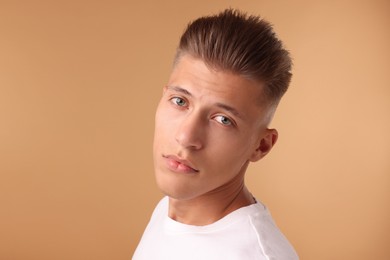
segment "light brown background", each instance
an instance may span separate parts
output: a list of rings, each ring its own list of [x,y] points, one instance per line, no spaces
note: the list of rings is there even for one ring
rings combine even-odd
[[[130,259],[155,204],[161,196],[154,183],[151,153],[154,110],[170,71],[172,57],[179,37],[188,21],[198,16],[217,12],[229,6],[262,15],[274,24],[276,30],[294,57],[294,76],[292,84],[280,107],[273,124],[280,132],[278,144],[267,158],[249,168],[247,182],[254,195],[268,205],[278,224],[296,248],[302,259],[372,259],[381,260],[390,259],[390,79],[390,6],[388,1],[281,1],[275,0],[253,1],[138,1],[0,1],[0,260],[96,259]]]

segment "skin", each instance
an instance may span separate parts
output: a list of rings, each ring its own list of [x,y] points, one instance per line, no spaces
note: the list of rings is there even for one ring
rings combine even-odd
[[[205,225],[213,223],[235,210],[256,202],[245,186],[244,181],[245,174],[248,164],[260,160],[271,150],[277,139],[278,134],[276,130],[267,128],[273,110],[268,106],[259,102],[262,96],[262,84],[229,72],[214,69],[209,67],[201,60],[185,54],[176,63],[164,91],[156,112],[154,145],[153,149],[156,181],[163,193],[169,196],[169,217],[182,223],[194,225]]]

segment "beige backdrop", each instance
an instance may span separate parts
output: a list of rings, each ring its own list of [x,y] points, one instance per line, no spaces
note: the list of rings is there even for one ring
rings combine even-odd
[[[0,260],[130,259],[155,204],[162,196],[154,183],[151,151],[154,111],[169,73],[173,54],[179,37],[188,21],[198,16],[217,12],[229,6],[260,14],[271,21],[293,56],[295,65],[293,82],[279,109],[273,124],[280,132],[278,144],[268,157],[250,168],[247,181],[254,195],[268,205],[278,224],[294,245],[303,260],[390,259],[390,70],[390,2],[386,0],[348,1],[281,1],[277,0],[249,1],[141,1],[49,1],[0,1]]]

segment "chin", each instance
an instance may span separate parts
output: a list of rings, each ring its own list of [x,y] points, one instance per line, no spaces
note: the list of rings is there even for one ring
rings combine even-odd
[[[178,187],[174,185],[169,185],[159,184],[158,182],[158,186],[161,192],[165,195],[171,198],[179,200],[188,199],[186,198],[191,197],[189,193],[188,195],[188,191],[187,189]]]
[[[161,180],[157,179],[157,185],[161,192],[165,195],[171,198],[178,200],[188,200],[193,198],[197,196],[190,190],[188,186],[177,183],[175,183],[172,181]]]

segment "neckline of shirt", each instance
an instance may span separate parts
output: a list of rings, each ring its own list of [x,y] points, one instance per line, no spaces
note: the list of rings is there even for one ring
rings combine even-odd
[[[239,221],[245,221],[249,220],[249,216],[251,216],[263,214],[267,214],[268,210],[265,205],[260,202],[256,199],[256,203],[240,208],[232,212],[215,222],[207,225],[202,226],[198,226],[186,224],[176,221],[172,219],[168,216],[168,206],[169,200],[166,196],[163,201],[164,205],[164,215],[163,213],[164,221],[164,228],[166,232],[178,234],[181,233],[203,233],[214,232],[218,230],[221,230]]]

